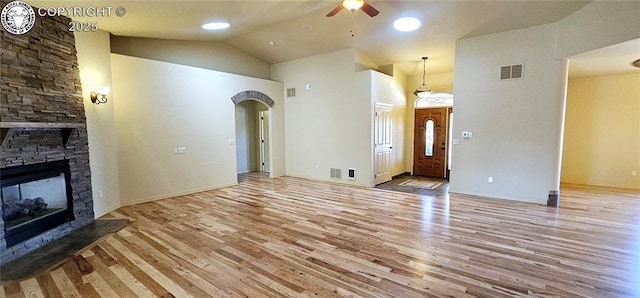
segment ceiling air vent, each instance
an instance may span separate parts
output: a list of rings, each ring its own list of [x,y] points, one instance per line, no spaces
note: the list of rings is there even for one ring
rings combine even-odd
[[[500,70],[500,78],[501,80],[514,79],[522,79],[523,77],[523,64],[518,64],[516,65],[502,66]]]
[[[296,89],[294,88],[288,88],[287,91],[287,97],[295,97],[296,95]]]

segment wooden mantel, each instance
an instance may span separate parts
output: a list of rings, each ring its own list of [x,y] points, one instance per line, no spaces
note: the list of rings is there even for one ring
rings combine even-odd
[[[61,123],[39,122],[0,122],[0,138],[2,146],[5,146],[6,137],[11,134],[15,130],[37,130],[41,129],[48,130],[61,130],[63,134],[63,142],[66,147],[66,145],[68,140],[73,131],[78,128],[84,128],[86,125],[83,123]]]

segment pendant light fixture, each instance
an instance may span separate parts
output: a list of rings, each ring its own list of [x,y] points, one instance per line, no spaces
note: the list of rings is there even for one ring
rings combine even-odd
[[[426,57],[422,57],[423,63],[423,74],[422,85],[417,88],[414,92],[414,95],[418,96],[420,98],[424,98],[428,97],[431,93],[431,89],[427,86],[425,82],[426,70],[426,60],[429,58],[425,56]]]

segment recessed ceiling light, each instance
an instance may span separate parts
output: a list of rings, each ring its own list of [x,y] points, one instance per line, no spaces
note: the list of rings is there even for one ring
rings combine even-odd
[[[229,25],[231,24],[224,22],[212,22],[210,23],[209,23],[202,25],[202,28],[208,30],[218,30],[225,29],[231,26]]]
[[[421,26],[421,21],[416,18],[412,17],[404,17],[397,19],[393,24],[394,28],[399,31],[404,32],[408,32],[416,30]]]

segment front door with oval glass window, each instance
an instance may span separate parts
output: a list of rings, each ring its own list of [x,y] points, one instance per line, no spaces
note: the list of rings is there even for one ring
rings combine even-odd
[[[424,176],[446,178],[447,152],[447,123],[448,108],[443,108],[416,109],[415,114],[414,157],[413,174]]]

